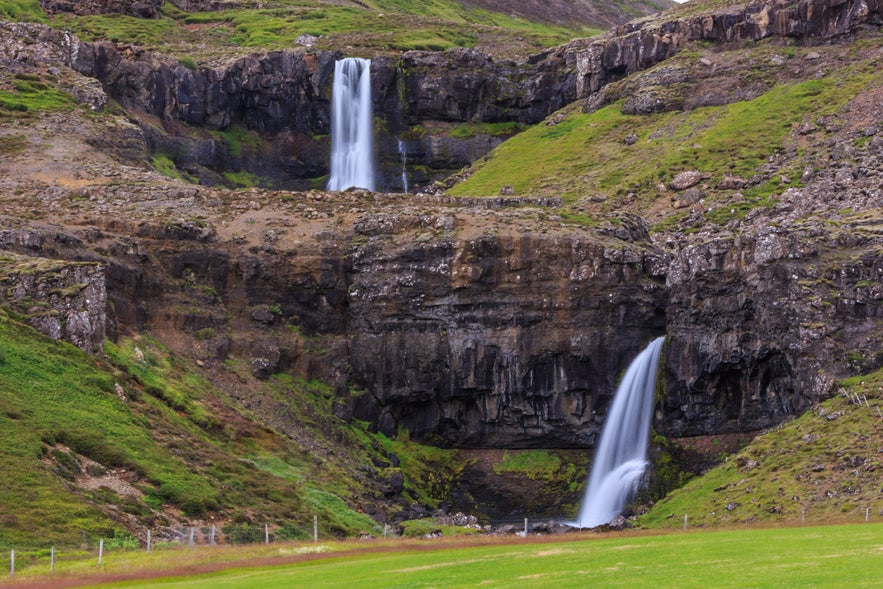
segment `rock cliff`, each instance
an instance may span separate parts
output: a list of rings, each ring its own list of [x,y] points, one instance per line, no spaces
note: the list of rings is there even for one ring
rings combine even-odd
[[[510,208],[481,201],[443,204],[354,196],[337,199],[317,196],[308,206],[247,207],[223,226],[205,227],[183,221],[170,223],[106,221],[84,227],[27,230],[35,246],[7,245],[24,253],[104,261],[111,305],[107,328],[113,333],[144,330],[160,335],[209,364],[234,356],[246,361],[257,379],[287,369],[334,384],[356,417],[372,421],[389,436],[404,428],[417,437],[459,446],[522,446],[591,447],[620,373],[646,340],[664,331],[667,301],[660,252],[649,243],[645,228],[637,220],[606,233],[554,223],[546,236],[527,229],[543,227],[547,208]],[[178,216],[182,203],[153,201],[148,209]],[[212,196],[205,194],[185,207],[187,216],[199,216]]]
[[[436,170],[423,180],[447,174],[479,158],[504,139],[478,129],[479,142],[450,134],[453,124],[513,122],[534,124],[577,99],[589,99],[592,108],[604,103],[604,94],[597,95],[607,84],[670,58],[690,43],[701,41],[725,45],[779,36],[801,40],[826,39],[881,22],[883,9],[879,0],[803,0],[796,4],[775,0],[761,0],[692,15],[688,6],[628,23],[597,39],[582,39],[519,62],[494,58],[476,49],[454,49],[444,52],[410,51],[397,58],[377,55],[372,66],[374,111],[383,119],[379,141],[384,188],[401,188],[396,139],[407,138],[411,165]],[[176,163],[206,181],[217,182],[219,170],[244,169],[265,177],[281,187],[308,188],[307,180],[327,174],[330,88],[333,62],[344,55],[338,52],[277,51],[243,57],[212,67],[196,67],[127,45],[84,44],[64,33],[39,31],[40,42],[55,42],[69,66],[100,81],[106,93],[140,120],[154,151],[176,154]],[[241,155],[224,140],[193,129],[223,130],[235,122],[258,134],[267,147],[251,157]]]
[[[26,236],[2,243],[4,248],[41,257],[101,262],[108,283],[108,334],[147,330],[211,368],[226,360],[241,360],[256,379],[287,371],[333,384],[340,418],[363,417],[389,435],[404,427],[415,436],[457,446],[592,446],[618,375],[642,345],[655,335],[668,334],[657,430],[677,436],[768,428],[831,392],[835,378],[881,366],[881,271],[879,235],[881,91],[867,91],[865,103],[844,106],[841,114],[854,123],[812,137],[818,121],[797,134],[827,158],[790,191],[787,178],[768,210],[760,206],[741,222],[701,225],[701,194],[691,199],[697,220],[696,231],[658,230],[649,236],[646,223],[620,210],[596,210],[612,219],[593,229],[574,221],[573,209],[559,201],[454,199],[379,195],[239,191],[175,183],[133,164],[146,144],[161,152],[184,144],[183,160],[207,167],[235,165],[225,140],[210,132],[241,123],[273,147],[258,165],[279,166],[287,177],[322,174],[331,65],[341,54],[282,51],[244,57],[216,67],[193,68],[130,46],[80,43],[73,36],[44,27],[2,24],[7,39],[0,56],[13,74],[71,66],[62,76],[77,100],[100,112],[109,96],[119,102],[140,125],[118,122],[129,156],[100,159],[89,150],[110,150],[93,135],[74,145],[95,183],[41,171],[23,179],[9,171],[3,181],[5,207],[27,227]],[[474,50],[375,58],[375,100],[393,133],[421,124],[539,120],[573,99],[599,97],[605,84],[654,63],[697,40],[736,42],[778,35],[819,38],[856,31],[881,19],[879,2],[815,2],[788,6],[775,2],[748,4],[694,17],[685,6],[670,19],[640,21],[598,40],[576,42],[520,64],[490,58]],[[45,119],[53,134],[78,139],[94,121],[74,114]],[[777,171],[775,154],[758,174],[770,179]],[[413,138],[429,154],[432,138]],[[31,145],[26,135],[8,144]],[[35,215],[53,225],[31,224]]]
[[[711,13],[689,15],[689,7],[683,7],[656,17],[636,20],[617,28],[602,39],[590,42],[578,41],[570,47],[576,54],[577,73],[576,90],[578,97],[585,98],[598,91],[609,82],[646,68],[672,56],[690,42],[703,41],[720,44],[759,40],[772,36],[783,36],[798,39],[828,38],[848,33],[867,23],[880,23],[883,18],[883,4],[878,0],[802,0],[796,4],[778,0],[764,0],[739,5],[723,6]]]

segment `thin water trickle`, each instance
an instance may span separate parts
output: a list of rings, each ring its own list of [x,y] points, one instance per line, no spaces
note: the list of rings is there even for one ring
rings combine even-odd
[[[608,523],[621,512],[627,503],[633,499],[647,465],[647,450],[650,426],[654,403],[657,367],[664,337],[660,337],[652,341],[630,364],[622,381],[616,391],[613,402],[603,427],[602,433],[596,452],[582,506],[577,520],[570,524],[576,527],[589,528]]]
[[[371,99],[370,60],[358,58],[345,58],[336,62],[332,89],[331,164],[330,178],[327,186],[328,190],[343,190],[354,187],[375,191],[375,178],[373,148],[373,109]]]
[[[407,165],[407,145],[402,139],[398,139],[398,149],[401,156],[402,165],[401,174],[402,183],[403,189],[403,193],[409,193],[406,165]]]

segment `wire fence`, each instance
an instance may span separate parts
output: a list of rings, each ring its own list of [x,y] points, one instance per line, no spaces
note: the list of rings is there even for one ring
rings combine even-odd
[[[320,551],[317,519],[314,519],[312,531],[287,524],[228,524],[222,527],[215,526],[167,527],[148,531],[143,538],[126,537],[94,538],[84,533],[80,542],[43,548],[21,548],[4,550],[0,556],[0,580],[4,567],[11,579],[24,572],[37,574],[79,571],[92,567],[101,568],[107,555],[123,551],[139,551],[145,553],[193,549],[199,547],[271,544],[276,543],[299,543],[305,546],[295,549],[297,553]],[[780,525],[813,525],[883,523],[883,509],[877,506],[856,508],[834,519],[827,514],[823,517],[817,517],[809,510],[802,510],[799,521],[790,520],[781,522],[748,518],[743,522],[746,527],[763,528]],[[532,520],[519,518],[489,526],[492,534],[529,536],[561,533],[565,526],[560,522],[549,520]],[[684,530],[697,528],[688,515],[683,515],[678,521],[678,528],[682,520]],[[383,536],[398,536],[395,529],[384,525]],[[728,527],[743,523],[733,521]]]
[[[210,525],[149,529],[139,538],[129,535],[105,537],[91,536],[84,531],[77,542],[70,541],[47,547],[21,547],[4,550],[0,560],[0,567],[5,559],[8,565],[5,569],[11,578],[29,568],[36,568],[53,573],[60,569],[91,562],[96,566],[102,566],[106,554],[122,551],[142,551],[147,553],[162,551],[192,549],[196,547],[270,544],[274,543],[319,541],[318,518],[314,517],[312,529],[287,524],[227,524],[222,526]]]

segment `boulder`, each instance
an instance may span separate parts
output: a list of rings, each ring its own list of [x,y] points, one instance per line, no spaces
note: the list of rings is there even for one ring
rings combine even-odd
[[[98,263],[76,262],[23,256],[0,250],[0,297],[4,300],[34,328],[53,339],[67,341],[88,352],[102,352],[107,320],[106,312],[107,300],[104,267]]]

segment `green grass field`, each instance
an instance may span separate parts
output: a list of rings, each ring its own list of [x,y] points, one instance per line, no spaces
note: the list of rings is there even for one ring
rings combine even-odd
[[[105,587],[214,587],[254,589],[276,587],[348,588],[357,584],[359,588],[553,587],[557,589],[592,586],[607,587],[879,587],[883,572],[883,523],[821,527],[750,529],[719,531],[695,530],[658,535],[629,534],[562,541],[561,537],[517,540],[501,544],[458,546],[455,541],[406,543],[376,552],[365,551],[376,544],[356,543],[330,547],[330,551],[350,550],[339,554],[325,554],[321,558],[266,567],[235,568],[209,574],[99,585]],[[110,571],[136,571],[151,564],[143,553],[121,553],[106,561]],[[298,548],[293,545],[273,549],[278,558],[297,559]],[[165,565],[153,564],[155,568],[168,567],[175,555],[162,555]]]

